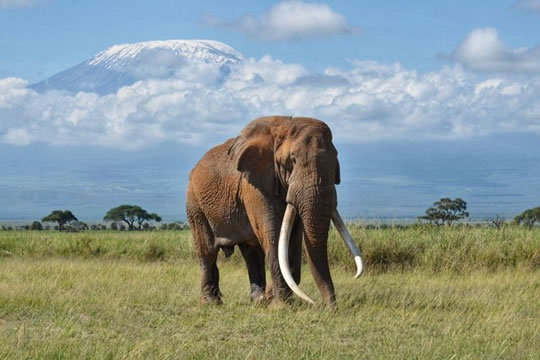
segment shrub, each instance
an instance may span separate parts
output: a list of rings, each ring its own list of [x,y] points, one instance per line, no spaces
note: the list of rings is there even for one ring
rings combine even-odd
[[[519,225],[519,224],[523,224],[528,227],[526,228],[532,229],[536,222],[540,222],[540,207],[530,209],[526,210],[519,215],[514,218],[514,222]]]
[[[33,221],[31,225],[30,226],[30,230],[35,230],[39,231],[43,230],[43,225],[38,221]]]

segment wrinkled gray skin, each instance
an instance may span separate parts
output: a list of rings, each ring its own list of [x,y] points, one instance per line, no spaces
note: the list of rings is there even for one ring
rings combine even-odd
[[[332,211],[337,206],[335,186],[340,180],[337,152],[332,142],[331,131],[325,123],[316,119],[275,116],[256,119],[249,123],[241,132],[239,136],[215,147],[205,154],[190,173],[186,197],[186,209],[193,236],[201,271],[201,289],[203,301],[220,303],[219,276],[216,260],[220,248],[230,255],[235,245],[239,246],[248,270],[252,299],[256,301],[273,298],[281,301],[290,296],[291,291],[285,282],[279,268],[277,252],[280,228],[287,203],[292,204],[298,212],[292,232],[289,248],[289,262],[294,280],[300,284],[301,251],[303,234],[310,269],[324,302],[332,307],[335,303],[335,292],[329,269],[327,254],[327,240]],[[265,260],[269,267],[272,283],[267,285],[265,278]]]

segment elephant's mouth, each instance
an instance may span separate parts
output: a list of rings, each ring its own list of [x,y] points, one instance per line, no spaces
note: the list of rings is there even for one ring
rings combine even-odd
[[[292,229],[297,212],[294,206],[288,203],[282,223],[278,245],[278,259],[281,272],[287,284],[295,294],[304,300],[312,304],[314,303],[299,287],[296,283],[291,273],[289,265],[288,256],[289,242]],[[341,217],[336,208],[332,212],[331,219],[343,240],[349,249],[354,258],[357,268],[355,278],[358,278],[361,274],[363,269],[363,265],[359,250],[345,226]]]

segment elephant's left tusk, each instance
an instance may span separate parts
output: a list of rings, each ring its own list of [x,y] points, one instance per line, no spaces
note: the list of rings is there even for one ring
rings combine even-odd
[[[357,271],[355,277],[355,279],[359,277],[363,270],[363,264],[358,247],[356,245],[346,227],[337,209],[334,209],[332,215],[332,220],[343,240],[349,249],[354,258],[357,267]]]
[[[292,276],[289,265],[289,259],[288,254],[290,237],[296,214],[296,209],[291,204],[287,204],[287,206],[282,223],[278,244],[278,260],[281,272],[285,281],[292,291],[301,298],[309,303],[314,304],[313,300],[308,297],[298,286]]]

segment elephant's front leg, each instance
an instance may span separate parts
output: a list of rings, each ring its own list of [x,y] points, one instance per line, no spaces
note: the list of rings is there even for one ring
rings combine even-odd
[[[278,260],[278,242],[280,229],[285,207],[276,201],[271,201],[253,188],[249,195],[249,200],[244,199],[246,206],[246,210],[252,230],[259,242],[260,246],[264,251],[271,278],[271,285],[267,285],[266,295],[267,299],[272,299],[282,301],[286,299],[290,294],[289,289],[280,271]]]
[[[289,244],[289,264],[293,278],[297,284],[300,284],[301,278],[302,247],[303,228],[301,222],[297,219],[293,226]],[[277,298],[282,300],[289,298],[292,292],[288,286],[284,283],[284,290],[280,292],[282,296]],[[272,283],[270,282],[266,288],[266,297],[270,300],[274,295]],[[278,274],[282,277],[280,270]],[[279,261],[278,263],[278,269],[279,267]]]
[[[253,244],[241,243],[239,246],[247,267],[250,283],[250,293],[252,301],[257,302],[265,301],[265,288],[266,284],[265,271],[265,256],[263,251],[259,244]]]
[[[278,302],[282,302],[291,296],[291,291],[285,281],[283,277],[279,266],[277,245],[278,237],[270,239],[266,252],[266,258],[268,263],[271,279],[271,285],[270,283],[266,290],[266,295],[268,299],[272,299]]]
[[[292,228],[291,235],[289,245],[289,264],[291,269],[291,273],[295,281],[299,286],[301,279],[301,272],[302,250],[302,245],[303,227],[301,222],[297,218]]]

